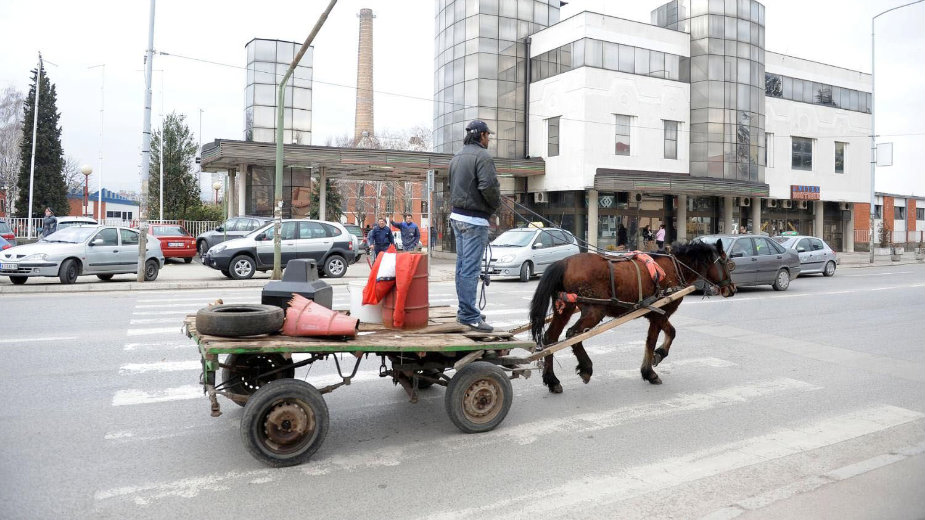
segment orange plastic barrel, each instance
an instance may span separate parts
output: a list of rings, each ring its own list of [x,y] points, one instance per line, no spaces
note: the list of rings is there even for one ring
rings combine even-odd
[[[410,330],[425,328],[428,323],[429,313],[428,268],[427,256],[421,253],[399,253],[400,255],[409,254],[416,254],[422,256],[413,275],[406,300],[404,323],[401,329]],[[394,329],[393,315],[395,304],[395,290],[391,290],[382,300],[382,322],[384,327]]]

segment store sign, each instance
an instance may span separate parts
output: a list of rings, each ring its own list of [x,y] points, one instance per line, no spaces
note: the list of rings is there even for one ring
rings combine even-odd
[[[791,200],[821,200],[821,191],[819,186],[791,185]]]

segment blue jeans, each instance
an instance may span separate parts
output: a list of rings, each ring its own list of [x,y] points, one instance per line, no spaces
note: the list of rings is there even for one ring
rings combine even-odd
[[[481,314],[476,305],[477,289],[484,250],[488,243],[488,226],[478,226],[450,219],[450,222],[454,232],[457,256],[455,276],[455,282],[458,301],[457,319],[464,323],[474,323],[480,321]]]

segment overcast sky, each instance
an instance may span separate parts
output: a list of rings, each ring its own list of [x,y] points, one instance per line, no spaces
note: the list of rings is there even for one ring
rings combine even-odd
[[[39,50],[46,61],[46,69],[57,90],[65,155],[99,170],[100,111],[103,68],[89,68],[105,63],[105,92],[103,138],[103,183],[108,188],[138,190],[144,81],[143,60],[147,36],[149,2],[144,0],[48,1],[0,0],[0,89],[10,85],[26,92]],[[242,139],[245,75],[244,45],[255,37],[303,42],[328,1],[159,0],[155,9],[155,49],[172,56],[154,56],[152,124],[157,126],[162,112],[184,113],[193,134],[200,135],[200,112],[203,143],[217,138]],[[376,131],[406,129],[417,125],[432,126],[434,0],[340,0],[314,43],[313,144],[324,145],[329,138],[353,133],[356,74],[357,14],[364,6],[374,10],[374,70]],[[925,2],[883,16],[877,19],[877,131],[883,141],[894,141],[896,167],[878,169],[877,191],[925,195],[925,105]],[[767,50],[870,73],[870,28],[872,15],[910,0],[766,0]],[[649,12],[665,1],[620,2],[620,17],[649,23]],[[575,0],[569,8],[579,7],[584,0]]]

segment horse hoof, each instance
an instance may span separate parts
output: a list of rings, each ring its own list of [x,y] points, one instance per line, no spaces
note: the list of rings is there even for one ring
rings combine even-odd
[[[656,375],[655,377],[648,380],[651,384],[656,385],[661,385],[662,383],[661,379]]]
[[[660,362],[663,358],[659,353],[655,353],[653,356],[652,365],[654,367],[658,366]]]
[[[549,386],[549,391],[552,393],[557,394],[561,394],[563,391],[561,384],[554,384],[556,385]]]
[[[579,375],[585,384],[588,384],[590,380],[591,376],[591,374],[585,373],[579,373]]]

